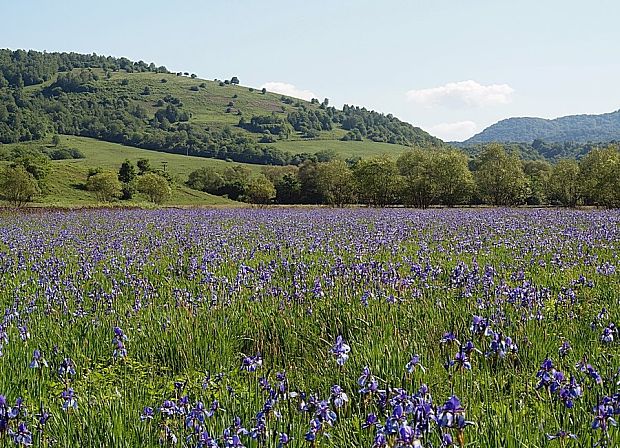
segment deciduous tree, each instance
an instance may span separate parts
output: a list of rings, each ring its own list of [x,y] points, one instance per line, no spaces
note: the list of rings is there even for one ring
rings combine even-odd
[[[12,167],[5,167],[0,177],[0,194],[3,198],[16,207],[20,207],[33,200],[34,196],[41,193],[37,182],[33,175],[27,171],[24,167],[19,165]]]
[[[476,158],[475,163],[476,171],[474,173],[478,191],[484,201],[490,204],[498,206],[510,206],[522,203],[525,199],[527,188],[527,181],[521,165],[520,161],[516,156],[507,154],[502,145],[498,144],[489,144],[483,150],[480,155]]]
[[[160,205],[171,196],[172,192],[167,179],[160,175],[153,172],[149,172],[139,177],[137,184],[137,188],[139,192],[145,194],[151,202]]]
[[[102,173],[95,174],[89,177],[86,184],[87,189],[95,194],[99,202],[111,202],[114,198],[118,198],[121,194],[122,186],[115,174],[110,172],[100,172]]]
[[[276,196],[276,191],[274,186],[270,180],[263,174],[259,174],[252,177],[249,181],[246,190],[246,197],[249,202],[262,205],[271,203]]]
[[[341,160],[332,160],[325,163],[319,163],[317,167],[317,178],[319,190],[326,204],[340,207],[354,202],[356,191],[355,179],[351,170],[345,162]]]
[[[604,149],[594,149],[583,158],[580,162],[580,168],[582,184],[582,190],[587,202],[594,205],[598,205],[610,208],[616,207],[620,207],[620,152],[617,146],[610,146]]]
[[[365,203],[369,205],[382,207],[397,202],[402,180],[400,177],[396,163],[389,157],[384,155],[362,160],[359,161],[354,168],[354,173],[360,198]]]
[[[581,196],[580,187],[580,182],[581,178],[579,165],[576,160],[568,159],[561,159],[556,165],[552,167],[548,185],[547,197],[552,201],[557,202],[564,206],[571,207],[575,207],[579,201]]]

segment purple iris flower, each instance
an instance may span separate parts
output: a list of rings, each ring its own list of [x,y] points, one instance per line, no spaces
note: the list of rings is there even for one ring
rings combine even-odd
[[[44,367],[48,367],[48,363],[47,362],[43,357],[41,352],[39,349],[35,349],[33,353],[33,357],[31,362],[30,364],[30,368],[36,369]]]
[[[26,326],[24,325],[20,326],[18,326],[18,327],[20,338],[23,341],[27,341],[29,338],[30,340],[30,334]]]
[[[557,439],[562,441],[570,438],[571,439],[577,440],[577,436],[576,435],[563,430],[559,430],[558,432],[552,435],[553,434],[546,434],[547,439],[550,440],[555,440]]]
[[[219,402],[216,400],[214,400],[211,405],[208,411],[206,411],[206,416],[210,418],[212,417],[219,408]]]
[[[459,369],[463,370],[461,369],[471,370],[471,363],[466,353],[461,349],[456,354],[454,358],[450,363],[452,365],[456,365]]]
[[[407,421],[405,421],[399,426],[398,437],[398,442],[404,446],[412,446],[417,437],[415,429],[412,426],[408,425]]]
[[[336,342],[332,348],[331,352],[336,358],[337,364],[342,367],[349,357],[350,346],[344,342],[343,337],[340,335],[336,338]]]
[[[584,362],[580,362],[575,365],[580,371],[587,374],[587,376],[594,380],[597,385],[603,385],[603,378],[598,372],[591,364],[587,364]]]
[[[424,367],[420,362],[420,356],[416,354],[414,354],[406,365],[406,369],[408,373],[413,373],[416,368],[420,369],[423,373],[427,370]]]
[[[489,350],[486,355],[488,357],[495,357],[504,358],[508,354],[516,354],[518,351],[518,346],[514,343],[510,337],[505,337],[500,333],[496,333],[494,332],[490,343]]]
[[[42,429],[45,425],[51,416],[50,414],[41,407],[41,409],[39,413],[35,414],[35,417],[39,426],[39,429]]]
[[[345,405],[348,401],[349,400],[347,395],[342,389],[339,385],[333,385],[331,388],[331,392],[335,408],[339,408]]]
[[[19,422],[18,426],[16,431],[12,430],[9,430],[9,435],[15,444],[19,446],[32,446],[33,443],[32,434],[28,429],[25,422]]]
[[[564,341],[560,347],[559,350],[559,355],[560,357],[564,357],[567,356],[572,349],[572,348],[569,342],[568,341]]]
[[[373,441],[373,443],[372,448],[385,448],[388,446],[388,442],[386,436],[383,432],[378,432],[380,433],[377,433]]]
[[[476,348],[475,347],[472,341],[467,341],[462,347],[463,352],[470,357],[473,352],[478,352],[476,353],[482,354],[482,352]]]
[[[474,315],[472,319],[472,323],[470,327],[470,331],[477,336],[489,336],[490,332],[490,328],[487,319],[481,317],[476,315]]]
[[[613,323],[606,327],[605,327],[601,336],[601,341],[605,343],[610,343],[614,341],[614,334],[617,330],[614,324]]]
[[[310,428],[308,432],[306,433],[304,437],[306,441],[310,442],[314,442],[315,441],[318,434],[322,429],[322,423],[320,419],[318,418],[314,418],[310,423]]]
[[[594,408],[595,418],[592,424],[592,429],[599,429],[606,434],[610,426],[617,426],[617,423],[613,416],[614,416],[614,407],[606,402],[610,401],[603,399],[601,403]]]
[[[244,356],[242,363],[242,369],[250,372],[254,372],[262,366],[262,358],[259,352],[254,356]]]
[[[149,407],[145,407],[143,410],[143,412],[140,417],[140,420],[143,421],[148,420],[152,420],[154,417],[154,412],[153,408]]]
[[[337,417],[335,412],[329,408],[329,401],[323,400],[319,402],[317,409],[316,414],[321,420],[321,421],[325,422],[331,426],[336,421]]]
[[[474,423],[466,420],[465,419],[465,411],[458,397],[452,396],[445,402],[443,406],[438,409],[438,415],[437,422],[440,427],[461,429]]]
[[[197,443],[197,447],[200,448],[219,448],[219,446],[214,438],[211,437],[207,431],[204,431],[200,433]]]
[[[76,373],[75,369],[75,365],[72,359],[70,358],[65,358],[61,363],[58,372],[61,377],[74,376]]]
[[[371,372],[369,367],[365,366],[360,377],[359,377],[357,381],[359,385],[360,386],[364,387],[371,376]]]
[[[291,438],[285,433],[279,433],[278,443],[277,448],[281,448],[285,446],[286,445],[288,445],[291,440]]]
[[[177,412],[177,407],[176,405],[173,401],[169,400],[165,400],[162,404],[160,408],[160,412],[164,417],[168,417],[170,418],[174,416]]]
[[[379,422],[378,417],[374,414],[370,413],[372,414],[368,414],[365,421],[362,425],[362,429],[366,429],[368,428],[377,426]]]
[[[62,407],[65,412],[71,409],[77,409],[78,407],[77,398],[72,388],[68,388],[61,393],[61,397],[64,401]]]
[[[445,433],[442,437],[442,442],[441,447],[449,448],[453,446],[454,444],[452,436],[448,433]]]
[[[453,332],[445,332],[440,340],[440,344],[443,345],[448,345],[454,343],[458,345],[460,344],[460,343]]]

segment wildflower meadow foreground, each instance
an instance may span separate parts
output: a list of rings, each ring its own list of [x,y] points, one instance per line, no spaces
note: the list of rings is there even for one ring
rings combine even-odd
[[[610,211],[504,210],[308,210],[110,210],[0,214],[0,446],[241,447],[620,447],[620,356],[618,326],[620,322],[620,212]]]

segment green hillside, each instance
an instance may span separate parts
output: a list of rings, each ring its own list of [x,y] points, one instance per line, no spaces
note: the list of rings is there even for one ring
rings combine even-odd
[[[259,164],[278,165],[299,164],[319,151],[333,150],[345,157],[356,157],[387,152],[397,154],[408,146],[442,147],[445,143],[420,129],[393,117],[358,107],[345,105],[342,110],[329,106],[328,100],[309,102],[239,85],[239,79],[206,81],[185,73],[169,73],[164,67],[101,56],[0,50],[0,143],[12,143],[39,139],[53,133],[88,137],[146,149]]]
[[[585,143],[573,142],[547,142],[537,139],[530,143],[501,143],[509,153],[514,154],[523,160],[545,160],[552,163],[555,163],[563,159],[580,159],[596,148],[604,148],[611,144],[616,144],[616,141]],[[454,145],[460,148],[470,156],[475,157],[482,152],[489,143],[455,143]]]
[[[55,160],[50,162],[51,173],[46,177],[46,194],[40,197],[34,205],[49,206],[95,206],[97,202],[93,194],[83,188],[89,169],[96,167],[116,172],[124,160],[129,160],[135,164],[139,159],[148,159],[154,169],[162,169],[165,161],[166,170],[171,173],[176,180],[169,203],[181,206],[232,206],[241,204],[225,198],[190,189],[183,184],[189,173],[198,168],[211,166],[221,168],[232,164],[225,161],[157,152],[124,146],[82,137],[62,136],[60,146],[79,150],[85,157],[81,159]],[[17,146],[28,149],[38,150],[51,147],[48,141],[38,141],[25,143],[3,145],[3,150],[10,151]],[[121,202],[123,206],[147,205],[146,198],[138,194],[133,200]],[[245,164],[248,169],[257,170],[259,166]]]
[[[285,98],[279,94],[267,92],[263,94],[260,90],[231,84],[221,85],[221,81],[210,81],[173,74],[141,73],[112,73],[111,78],[102,82],[106,89],[116,90],[122,95],[128,95],[150,114],[155,114],[158,108],[154,106],[160,98],[171,95],[181,100],[183,107],[190,115],[189,123],[207,127],[211,130],[221,131],[227,128],[233,132],[256,141],[261,148],[273,148],[296,155],[312,155],[320,151],[334,151],[342,158],[366,157],[386,153],[396,155],[407,149],[406,145],[372,141],[368,139],[343,141],[348,132],[341,127],[335,127],[330,130],[322,130],[313,138],[304,138],[304,133],[292,130],[285,138],[274,137],[271,143],[260,143],[263,133],[251,132],[239,126],[240,117],[274,116],[276,120],[285,120],[288,114],[293,113],[302,108],[311,111],[322,111],[320,104],[297,99]],[[126,87],[118,84],[124,80],[128,81]],[[151,92],[147,95],[142,94],[146,87]],[[197,87],[197,92],[191,89]]]

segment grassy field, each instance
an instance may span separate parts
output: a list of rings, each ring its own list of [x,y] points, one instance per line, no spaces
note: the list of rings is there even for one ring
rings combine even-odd
[[[1,446],[7,446],[21,434],[38,447],[112,447],[383,448],[442,447],[563,448],[620,446],[620,430],[611,424],[620,413],[620,346],[618,328],[620,214],[615,211],[538,210],[438,210],[302,209],[152,210],[102,210],[0,214],[0,306],[6,311],[0,319]]]
[[[81,167],[101,167],[105,169],[117,171],[124,160],[128,159],[135,164],[140,159],[149,159],[152,169],[163,169],[165,162],[166,170],[183,181],[187,180],[187,176],[193,171],[199,168],[210,166],[217,168],[222,168],[232,165],[241,165],[253,171],[260,171],[261,165],[241,164],[222,160],[189,156],[152,151],[80,137],[61,136],[62,145],[80,150],[87,158],[82,159],[58,161],[52,163],[60,165],[69,165]]]
[[[248,87],[232,85],[219,86],[217,82],[173,74],[143,73],[130,73],[118,72],[113,74],[109,80],[103,79],[98,81],[108,88],[114,89],[120,95],[127,95],[147,109],[150,114],[154,114],[157,109],[154,105],[156,101],[169,94],[180,99],[184,108],[192,114],[192,121],[217,128],[221,128],[227,125],[236,126],[240,118],[236,113],[240,110],[246,118],[255,115],[267,115],[274,113],[284,116],[289,112],[295,110],[294,106],[285,104],[280,100],[281,94],[270,93],[262,94],[259,88],[251,92]],[[227,112],[229,102],[234,102],[232,113]],[[145,95],[141,94],[148,85],[151,94]],[[309,108],[318,107],[300,99]],[[128,80],[128,85],[121,85],[122,80]],[[190,89],[197,86],[197,92]]]
[[[172,205],[187,206],[240,205],[225,198],[193,190],[183,185],[190,172],[202,167],[211,166],[221,168],[235,163],[220,160],[195,157],[144,150],[82,137],[61,136],[61,146],[78,149],[85,155],[85,159],[51,161],[52,171],[46,181],[49,192],[33,205],[58,206],[92,206],[97,205],[94,195],[81,187],[85,182],[89,168],[97,167],[116,172],[124,160],[128,159],[134,163],[143,158],[149,159],[152,169],[163,169],[165,161],[167,169],[176,179],[173,194],[168,203]],[[133,206],[138,205],[146,205],[146,199],[138,194],[134,200],[119,202],[115,205]],[[19,145],[26,147],[30,146],[37,147],[50,145],[48,141],[24,143]],[[260,169],[259,165],[241,164],[256,172]],[[8,149],[15,145],[3,145]]]

